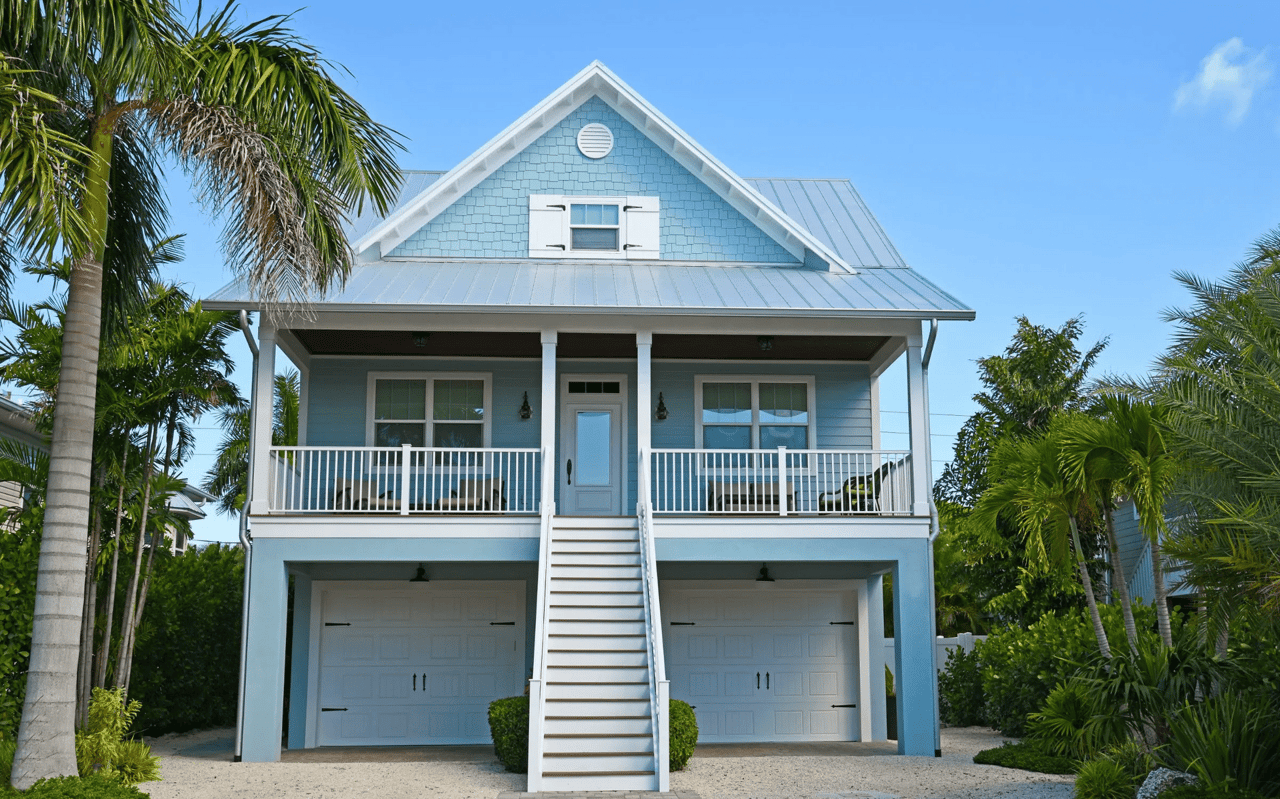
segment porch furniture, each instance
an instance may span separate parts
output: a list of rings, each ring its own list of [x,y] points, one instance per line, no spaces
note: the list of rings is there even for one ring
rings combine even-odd
[[[395,498],[392,491],[379,493],[375,482],[367,480],[338,478],[334,482],[334,508],[344,510],[391,510],[397,507]]]
[[[480,479],[463,479],[459,481],[458,488],[451,492],[451,497],[437,500],[433,509],[441,511],[467,511],[490,510],[505,511],[507,505],[505,497],[505,481],[493,478],[484,478]]]
[[[708,507],[718,512],[777,513],[780,509],[779,482],[733,482],[711,481]],[[791,482],[786,481],[784,493],[789,511],[794,508],[794,489]]]
[[[819,513],[837,513],[874,512],[879,510],[881,488],[884,480],[898,464],[888,460],[878,468],[867,474],[848,478],[838,492],[823,492],[818,496]]]

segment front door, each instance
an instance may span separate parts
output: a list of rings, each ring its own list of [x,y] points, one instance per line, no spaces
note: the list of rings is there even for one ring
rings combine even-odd
[[[622,456],[626,418],[624,384],[619,376],[586,376],[566,375],[562,382],[560,468],[559,472],[561,512],[567,515],[617,516],[623,512],[624,465]]]

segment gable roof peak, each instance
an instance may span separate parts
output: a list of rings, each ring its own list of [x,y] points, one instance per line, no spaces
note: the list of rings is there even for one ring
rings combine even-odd
[[[593,60],[572,78],[413,199],[374,226],[353,245],[358,254],[377,246],[382,254],[390,251],[555,125],[594,96],[599,98],[744,216],[804,263],[814,256],[828,264],[831,271],[856,271],[820,240],[789,217],[742,178],[732,172],[598,60]]]

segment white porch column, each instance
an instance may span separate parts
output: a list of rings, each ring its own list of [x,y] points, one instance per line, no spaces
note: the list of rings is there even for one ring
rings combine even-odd
[[[928,482],[929,468],[929,424],[922,366],[921,337],[916,335],[909,338],[907,349],[907,376],[910,442],[912,465],[912,514],[919,516],[929,516],[929,494],[931,487]]]
[[[276,330],[266,319],[260,317],[258,336],[259,351],[256,380],[256,391],[251,403],[257,411],[254,415],[254,426],[251,432],[251,446],[250,455],[254,464],[250,508],[250,514],[266,514],[269,508],[269,489],[273,471],[269,455],[273,415],[274,376],[276,347]]]
[[[555,512],[554,491],[556,483],[554,475],[558,461],[556,436],[557,390],[556,367],[556,347],[558,339],[557,331],[542,331],[541,337],[542,353],[541,419],[540,439],[542,448],[548,453],[544,468],[542,501]]]
[[[641,455],[642,461],[636,466],[640,471],[649,469],[647,452],[651,449],[653,409],[651,362],[651,353],[653,336],[652,332],[638,332],[636,336],[637,348],[637,367],[636,414],[638,451]]]

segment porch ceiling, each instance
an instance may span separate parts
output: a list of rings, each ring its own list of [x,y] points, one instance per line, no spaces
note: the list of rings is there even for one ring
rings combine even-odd
[[[407,331],[296,329],[293,333],[312,355],[372,355],[541,358],[540,334],[536,332],[432,332],[420,345],[414,342],[417,334]],[[760,337],[748,335],[690,335],[654,334],[652,357],[666,359],[704,359],[750,361],[869,361],[889,340],[889,336],[826,336],[806,335],[769,337],[770,349],[762,349]],[[626,334],[561,333],[557,347],[557,358],[634,358],[636,354],[635,336]]]

